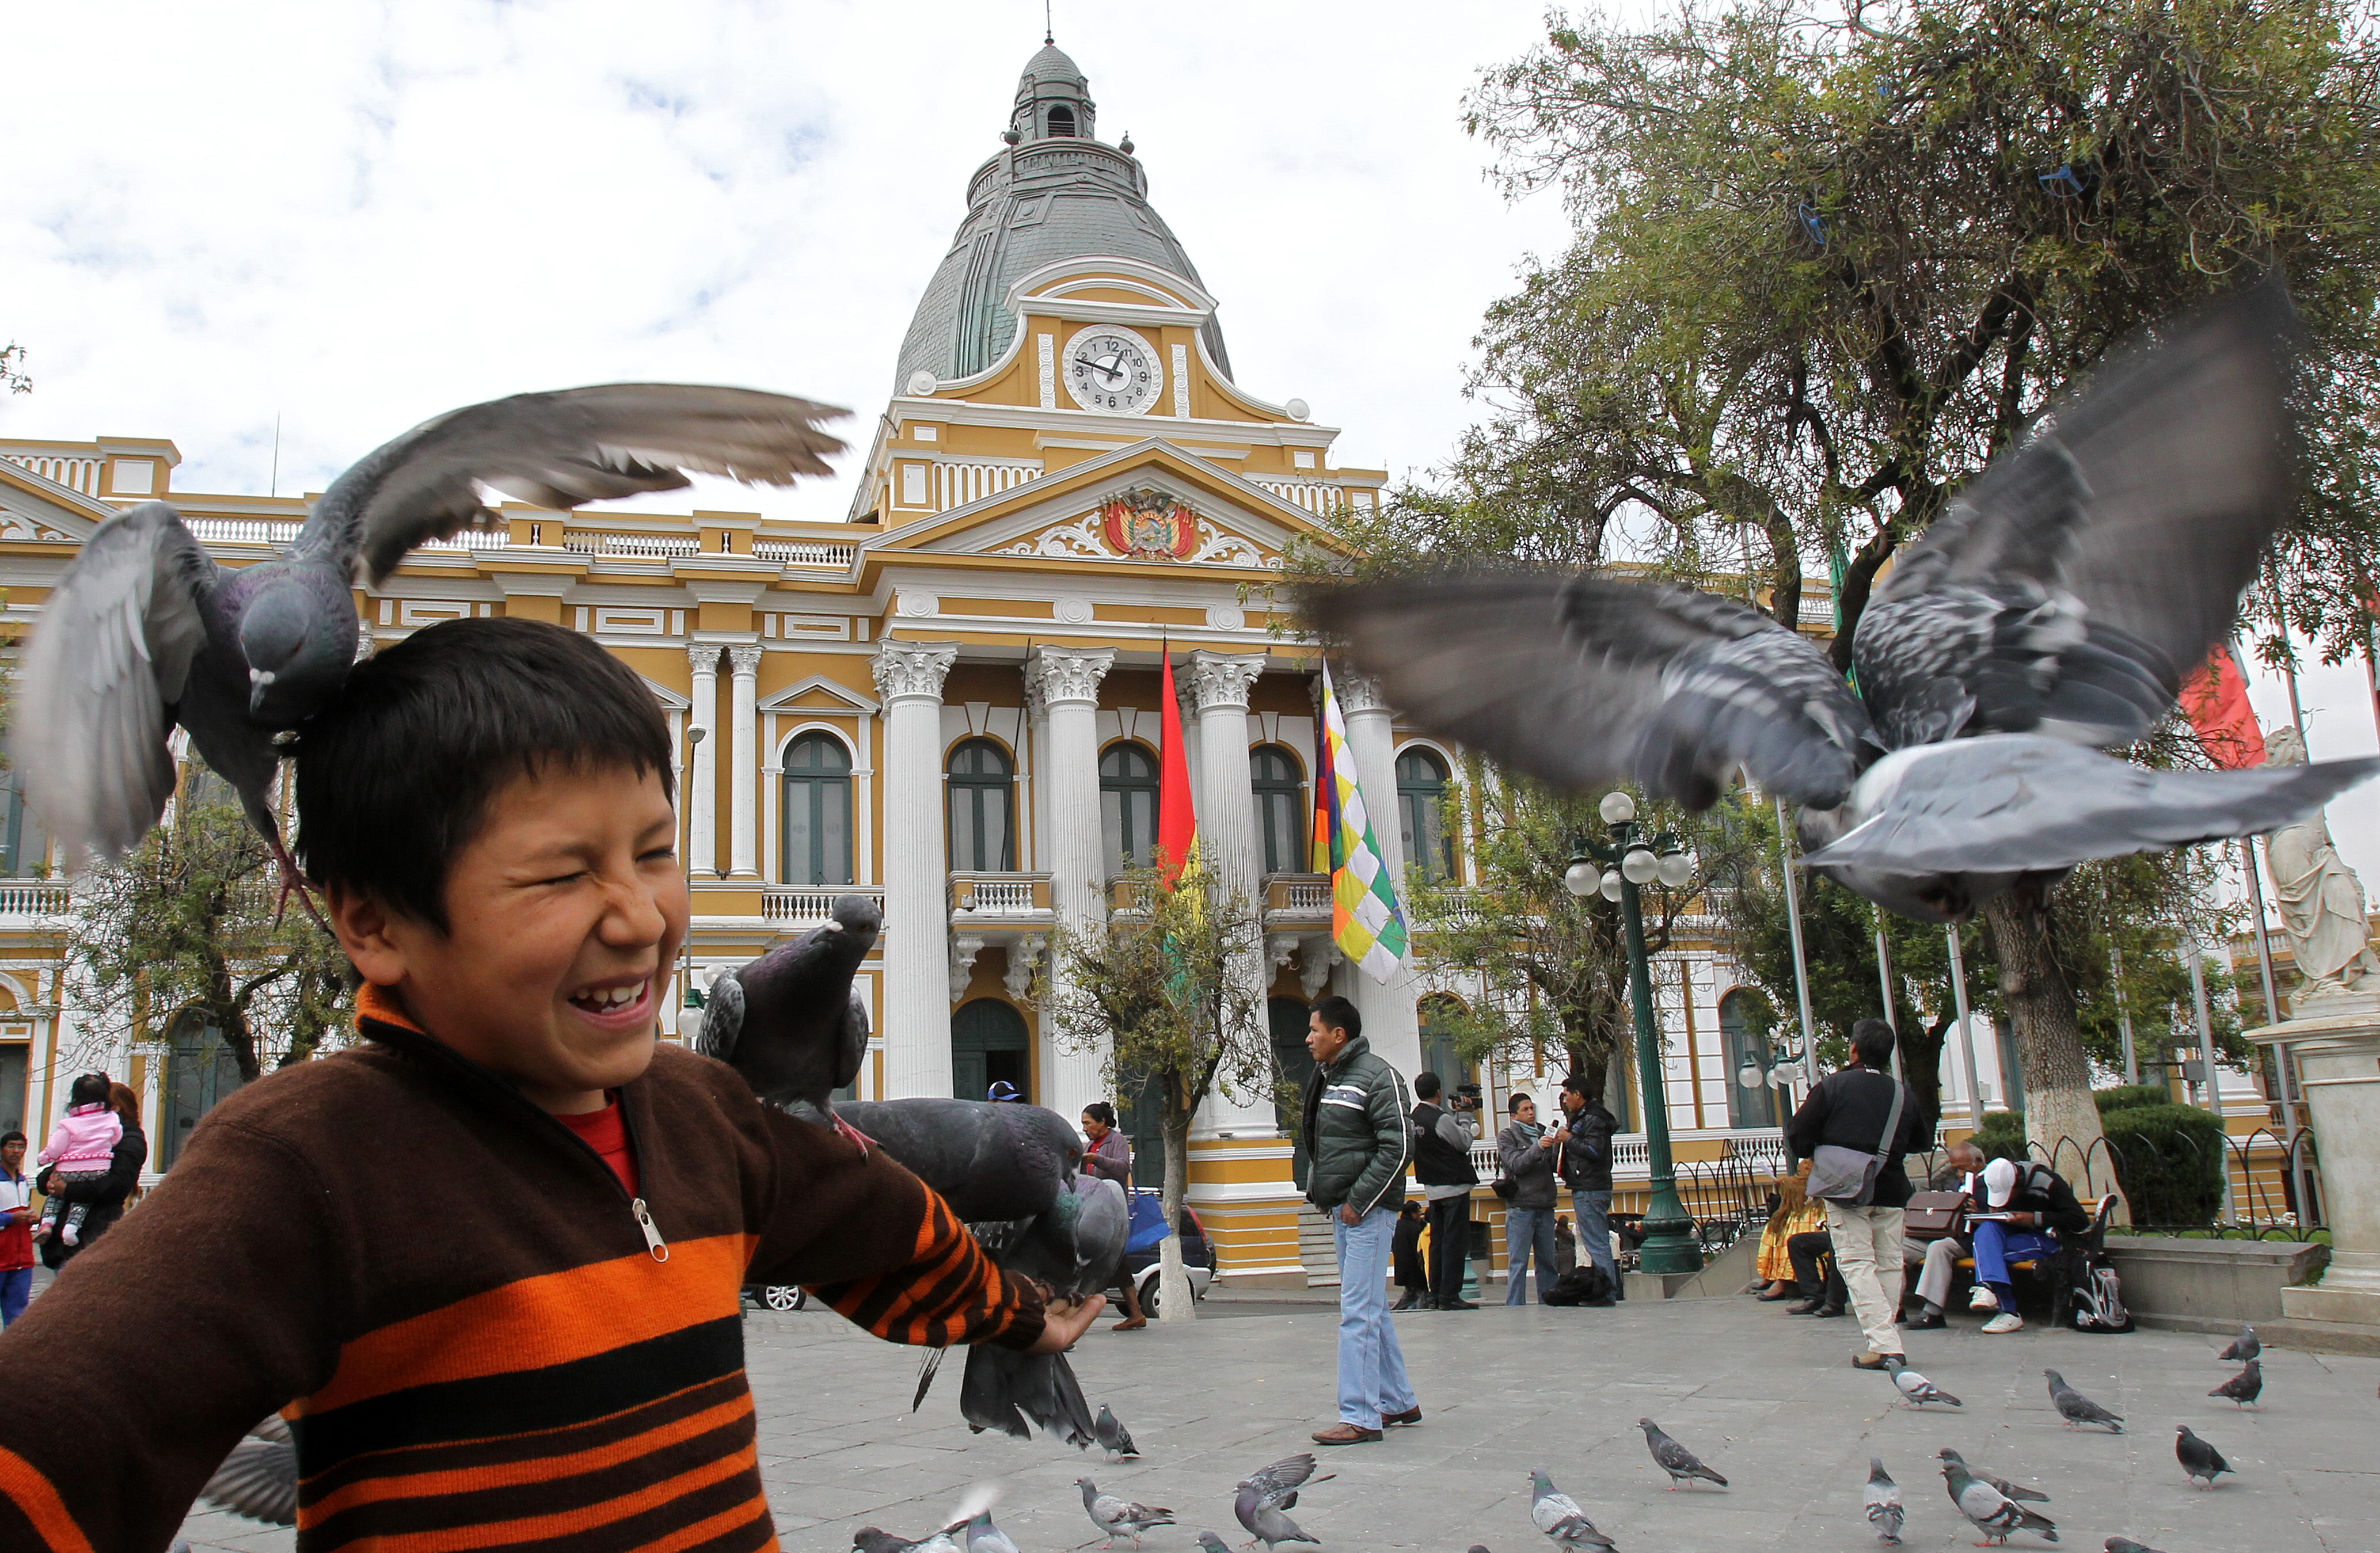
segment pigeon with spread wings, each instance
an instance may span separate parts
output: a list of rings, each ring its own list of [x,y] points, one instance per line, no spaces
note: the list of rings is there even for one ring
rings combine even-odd
[[[1706,807],[1738,770],[1799,808],[1809,864],[1889,909],[1929,920],[1958,920],[2026,875],[2052,878],[2080,861],[2273,829],[2380,769],[2375,759],[2214,773],[2147,770],[2094,749],[2134,742],[2174,707],[2182,678],[2232,627],[2240,593],[2297,497],[2286,397],[2298,327],[2284,289],[2274,280],[2164,326],[2104,362],[2085,391],[2060,403],[2041,433],[1980,476],[1901,556],[1862,615],[1854,638],[1855,693],[1812,642],[1750,606],[1682,587],[1552,573],[1446,574],[1313,590],[1308,615],[1412,722],[1563,789],[1632,781],[1654,797]]]

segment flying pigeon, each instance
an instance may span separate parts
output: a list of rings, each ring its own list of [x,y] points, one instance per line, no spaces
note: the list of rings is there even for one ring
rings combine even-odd
[[[1670,1490],[1674,1491],[1679,1483],[1700,1479],[1711,1481],[1723,1487],[1729,1484],[1726,1478],[1706,1465],[1691,1452],[1669,1436],[1651,1418],[1640,1418],[1637,1425],[1645,1433],[1646,1444],[1654,1460],[1670,1477]]]
[[[853,1543],[855,1553],[963,1553],[960,1538],[965,1531],[966,1522],[958,1522],[920,1541],[904,1539],[872,1526],[861,1528],[854,1534]]]
[[[1129,1432],[1115,1416],[1109,1406],[1103,1402],[1094,1422],[1093,1436],[1111,1460],[1137,1457],[1139,1453]]]
[[[993,1524],[989,1510],[979,1511],[967,1522],[965,1532],[965,1553],[1019,1553],[1014,1543]]]
[[[2256,1402],[2262,1389],[2263,1382],[2260,1361],[2251,1358],[2241,1371],[2209,1392],[2209,1397],[2228,1399],[2242,1406]]]
[[[1887,1472],[1880,1457],[1873,1456],[1864,1500],[1867,1519],[1876,1531],[1878,1542],[1890,1546],[1900,1546],[1905,1511],[1900,1488]]]
[[[1937,1386],[1922,1375],[1909,1368],[1898,1355],[1887,1354],[1885,1362],[1886,1367],[1900,1394],[1912,1408],[1921,1408],[1927,1403],[1941,1403],[1956,1407],[1964,1406],[1960,1399]]]
[[[1959,1510],[1995,1543],[2004,1544],[2012,1532],[2029,1531],[2054,1544],[2058,1539],[2054,1522],[2006,1496],[1987,1483],[1976,1478],[1961,1462],[1946,1453],[1943,1469],[1948,1492]]]
[[[1141,1534],[1157,1526],[1174,1524],[1174,1514],[1170,1509],[1128,1502],[1113,1496],[1099,1493],[1092,1480],[1087,1477],[1076,1480],[1087,1515],[1107,1535],[1107,1547],[1111,1547],[1115,1535],[1129,1535],[1137,1549]]]
[[[2059,402],[2044,432],[1991,466],[1899,558],[1863,612],[1852,643],[1857,691],[1810,640],[1746,604],[1681,587],[1547,572],[1455,573],[1318,588],[1304,601],[1310,621],[1415,723],[1566,791],[1632,781],[1652,797],[1706,808],[1742,767],[1761,788],[1799,806],[1807,864],[1889,909],[1925,920],[1956,921],[2029,874],[2046,884],[2077,862],[2254,831],[2300,817],[2380,769],[2380,759],[2216,772],[2151,770],[2095,752],[2134,743],[2175,707],[2183,676],[2232,630],[2240,595],[2297,497],[2286,395],[2299,325],[2277,280],[2159,328],[2102,363],[2086,389]]]
[[[1308,1451],[1277,1461],[1235,1485],[1234,1514],[1243,1527],[1251,1533],[1251,1541],[1243,1547],[1252,1547],[1257,1540],[1265,1542],[1269,1550],[1282,1541],[1318,1543],[1281,1512],[1296,1506],[1302,1487],[1333,1479],[1336,1474],[1315,1477],[1316,1458]]]
[[[2223,1362],[2243,1362],[2255,1359],[2261,1354],[2261,1341],[2251,1324],[2243,1327],[2239,1336],[2216,1356]]]
[[[299,1479],[296,1442],[286,1423],[278,1414],[269,1414],[237,1442],[200,1491],[200,1497],[220,1510],[274,1525],[296,1525]]]
[[[2109,1536],[2104,1543],[2105,1553],[2159,1553],[2156,1549],[2151,1548],[2142,1544],[2119,1536]]]
[[[2212,1488],[2218,1474],[2236,1472],[2212,1444],[2196,1436],[2188,1426],[2178,1426],[2176,1455],[2188,1478],[2194,1482],[2203,1479],[2205,1486]]]
[[[2053,1369],[2045,1369],[2049,1393],[2055,1406],[2070,1428],[2085,1423],[2104,1425],[2113,1433],[2123,1433],[2123,1416],[2113,1413],[2070,1387],[2059,1373]]]
[[[686,486],[690,470],[773,485],[832,472],[822,457],[843,447],[819,425],[845,412],[783,395],[724,387],[629,383],[523,394],[446,412],[384,444],[342,473],[315,503],[295,540],[273,559],[234,570],[215,564],[170,504],[147,502],[99,526],[49,596],[25,657],[15,758],[26,775],[28,796],[70,853],[121,856],[156,822],[176,785],[168,736],[178,723],[206,764],[232,785],[249,819],[272,845],[287,895],[298,874],[281,839],[270,793],[282,756],[275,738],[335,700],[358,655],[357,585],[382,583],[415,547],[500,520],[480,500],[482,485],[550,509]]]
[[[1966,1462],[1960,1452],[1946,1448],[1937,1454],[1946,1462],[1955,1462],[1979,1481],[1988,1484],[2011,1499],[2022,1501],[2047,1502],[2050,1496],[2028,1486],[2017,1484]]]
[[[829,920],[738,968],[720,971],[711,985],[694,1049],[734,1065],[758,1096],[794,1115],[842,1132],[866,1153],[867,1141],[835,1112],[832,1092],[853,1081],[865,1059],[869,1027],[866,1007],[853,985],[856,968],[878,940],[881,911],[868,897],[844,894],[832,900]]]
[[[1532,1522],[1563,1553],[1575,1553],[1581,1549],[1614,1549],[1617,1545],[1597,1529],[1571,1497],[1557,1491],[1543,1470],[1532,1473]]]

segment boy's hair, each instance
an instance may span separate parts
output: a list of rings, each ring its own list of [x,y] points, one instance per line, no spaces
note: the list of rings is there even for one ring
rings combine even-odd
[[[492,797],[511,782],[553,770],[627,769],[639,776],[656,772],[674,799],[671,736],[654,697],[638,675],[588,637],[554,625],[516,619],[470,618],[440,623],[355,665],[342,695],[303,726],[296,742],[298,859],[313,883],[355,891],[443,932],[448,927],[443,892],[453,861],[476,836]]]
[[[1437,1074],[1426,1071],[1417,1074],[1413,1081],[1412,1089],[1416,1098],[1424,1101],[1435,1099],[1441,1092],[1441,1081]]]
[[[70,1086],[69,1103],[75,1105],[93,1104],[104,1106],[109,1102],[110,1080],[106,1074],[94,1072],[79,1075]]]
[[[1878,1070],[1889,1071],[1896,1043],[1894,1028],[1883,1019],[1868,1018],[1855,1022],[1852,1034],[1855,1062]]]
[[[1355,1006],[1348,999],[1334,995],[1322,999],[1312,1006],[1311,1013],[1319,1018],[1324,1027],[1343,1030],[1351,1041],[1362,1035],[1362,1018]]]

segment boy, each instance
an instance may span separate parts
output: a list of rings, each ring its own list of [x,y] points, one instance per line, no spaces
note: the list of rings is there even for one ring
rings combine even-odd
[[[582,636],[519,620],[465,620],[436,625],[357,666],[344,697],[303,729],[296,758],[300,853],[359,976],[358,1048],[283,1070],[228,1097],[192,1134],[174,1171],[0,1341],[0,1548],[164,1549],[199,1487],[248,1426],[275,1409],[291,1417],[299,1450],[298,1547],[775,1548],[757,1466],[753,1406],[742,1365],[738,1290],[745,1282],[801,1283],[878,1336],[924,1346],[984,1341],[1053,1353],[1087,1328],[1099,1302],[1046,1316],[1034,1289],[995,1269],[940,1200],[887,1157],[759,1104],[732,1070],[655,1039],[658,1002],[687,920],[663,721],[638,678]]]

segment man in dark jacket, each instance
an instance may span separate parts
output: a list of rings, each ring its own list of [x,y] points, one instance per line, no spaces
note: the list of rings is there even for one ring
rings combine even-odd
[[[1404,1199],[1410,1101],[1405,1082],[1391,1065],[1373,1053],[1361,1035],[1361,1017],[1351,1001],[1336,996],[1324,999],[1311,1010],[1306,1045],[1317,1065],[1303,1102],[1303,1135],[1308,1158],[1306,1199],[1332,1219],[1341,1289],[1338,1370],[1340,1423],[1311,1437],[1318,1444],[1337,1446],[1379,1440],[1383,1426],[1418,1422],[1420,1415],[1388,1308],[1387,1283],[1394,1222]]]
[[[1901,1160],[1931,1133],[1932,1115],[1889,1071],[1895,1042],[1892,1027],[1881,1019],[1866,1019],[1852,1027],[1853,1064],[1819,1081],[1787,1126],[1787,1139],[1796,1154],[1813,1158],[1823,1145],[1885,1156],[1866,1204],[1828,1200],[1827,1218],[1836,1262],[1868,1341],[1868,1351],[1853,1360],[1858,1368],[1883,1368],[1888,1356],[1900,1356],[1903,1347],[1896,1323],[1903,1285],[1902,1210],[1912,1193]]]
[[[1416,1075],[1412,1086],[1418,1101],[1412,1111],[1415,1176],[1424,1189],[1431,1241],[1427,1294],[1420,1308],[1450,1311],[1477,1308],[1462,1297],[1463,1265],[1469,1241],[1471,1195],[1479,1180],[1468,1152],[1476,1134],[1468,1119],[1440,1106],[1441,1081],[1437,1074],[1425,1072]]]
[[[1585,1078],[1573,1073],[1565,1079],[1560,1098],[1562,1130],[1566,1134],[1557,1150],[1557,1171],[1572,1195],[1575,1226],[1585,1255],[1610,1278],[1615,1297],[1623,1297],[1621,1280],[1611,1252],[1609,1219],[1611,1193],[1612,1138],[1620,1128],[1615,1116],[1588,1093]]]
[[[2008,1263],[2056,1256],[2061,1236],[2078,1235],[2089,1228],[2091,1219],[2067,1181],[2042,1162],[1993,1159],[1980,1172],[1979,1213],[1970,1220],[1975,1275],[1974,1310],[1995,1312],[1981,1329],[1995,1336],[2022,1329],[2023,1322],[2015,1306],[2015,1291],[2008,1270]]]
[[[1512,1119],[1498,1135],[1498,1147],[1504,1176],[1515,1188],[1507,1201],[1507,1306],[1525,1304],[1528,1272],[1533,1254],[1536,1264],[1538,1302],[1545,1304],[1554,1277],[1553,1220],[1558,1196],[1554,1160],[1565,1134],[1536,1123],[1534,1098],[1524,1094],[1514,1094],[1509,1102]]]

